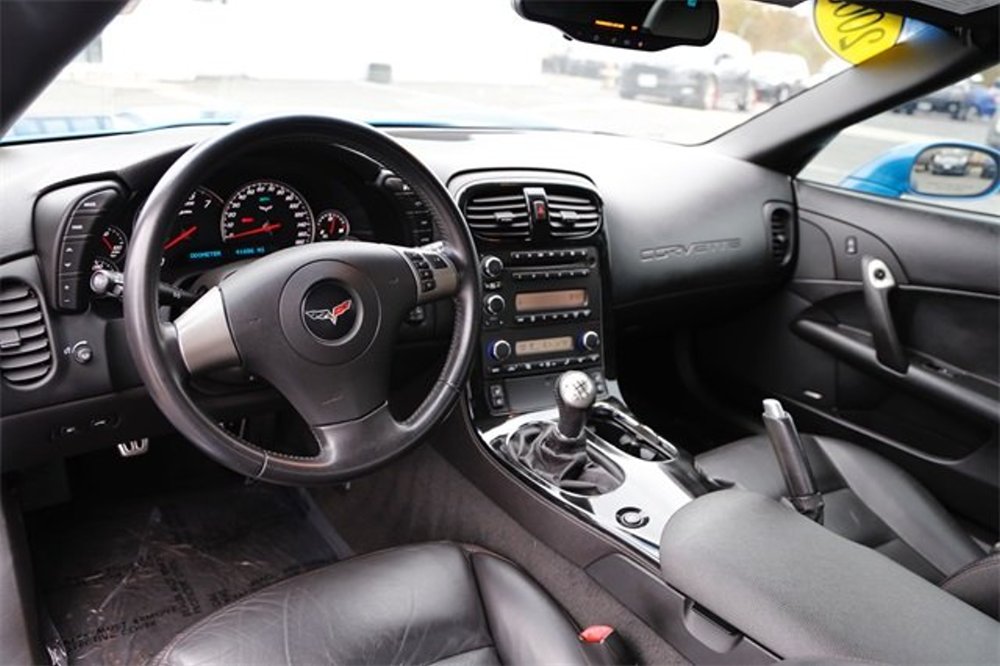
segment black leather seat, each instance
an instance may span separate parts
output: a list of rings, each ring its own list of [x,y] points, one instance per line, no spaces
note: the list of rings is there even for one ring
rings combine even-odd
[[[566,614],[536,582],[509,562],[493,554],[452,544],[441,543],[405,547],[358,557],[281,582],[221,610],[182,633],[152,662],[160,665],[229,664],[395,664],[406,663],[463,665],[511,663],[586,664],[576,628]]]
[[[902,469],[878,455],[860,447],[837,439],[803,435],[802,442],[825,503],[825,527],[844,537],[880,552],[921,576],[943,587],[989,614],[996,616],[997,599],[1000,594],[998,558],[988,557],[927,490]],[[784,482],[769,440],[762,435],[737,441],[701,455],[695,461],[708,476],[778,499],[786,494]]]

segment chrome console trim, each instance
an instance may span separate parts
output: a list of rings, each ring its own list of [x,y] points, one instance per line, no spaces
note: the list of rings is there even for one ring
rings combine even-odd
[[[661,532],[671,516],[707,488],[700,488],[698,479],[693,476],[693,463],[688,455],[638,421],[624,410],[615,398],[597,402],[592,411],[618,423],[661,451],[667,460],[659,462],[645,461],[627,454],[598,436],[591,427],[587,427],[587,444],[598,456],[607,459],[622,471],[625,478],[619,488],[602,495],[581,495],[561,489],[508,458],[500,448],[520,427],[536,422],[552,422],[558,418],[557,410],[553,408],[523,414],[500,421],[471,418],[481,442],[503,465],[531,487],[581,519],[596,527],[654,563],[659,563],[659,544]],[[638,509],[649,519],[637,526],[626,526],[619,518],[623,510]],[[618,394],[616,383],[612,380],[607,383],[612,396]]]

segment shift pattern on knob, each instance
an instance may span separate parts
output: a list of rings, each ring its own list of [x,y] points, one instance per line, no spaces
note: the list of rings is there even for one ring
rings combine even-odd
[[[589,375],[579,371],[569,371],[562,374],[556,381],[556,400],[559,413],[558,430],[560,436],[569,440],[575,440],[581,437],[586,420],[587,412],[593,405],[596,399],[597,393],[596,385]]]
[[[562,374],[557,381],[557,397],[562,404],[578,409],[587,409],[592,406],[596,397],[596,387],[590,376],[580,371],[569,371]]]

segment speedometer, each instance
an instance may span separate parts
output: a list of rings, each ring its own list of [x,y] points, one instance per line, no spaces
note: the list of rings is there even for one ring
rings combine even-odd
[[[315,237],[315,222],[311,210],[301,195],[289,185],[274,180],[261,180],[246,184],[233,194],[225,205],[221,219],[221,237],[225,243],[236,246],[235,255],[240,256],[250,256],[263,254],[290,246],[311,243]]]

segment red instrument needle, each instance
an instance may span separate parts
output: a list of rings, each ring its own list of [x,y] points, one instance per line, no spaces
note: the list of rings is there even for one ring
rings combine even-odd
[[[188,228],[179,233],[179,234],[167,242],[164,246],[164,251],[168,250],[177,245],[177,244],[190,237],[198,230],[196,225]]]
[[[270,223],[257,228],[232,234],[228,238],[228,240],[233,240],[249,236],[275,231],[281,228],[282,224],[280,223]]]

